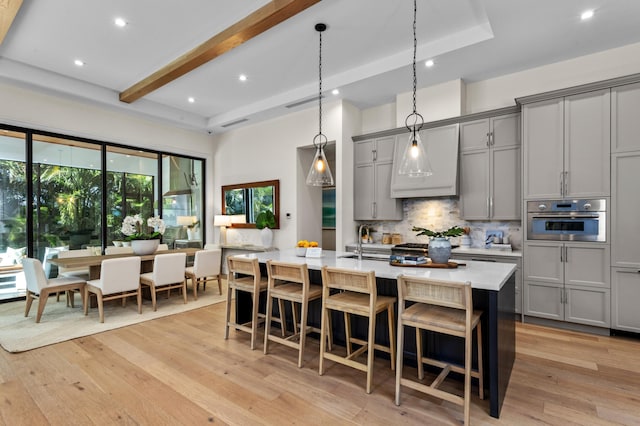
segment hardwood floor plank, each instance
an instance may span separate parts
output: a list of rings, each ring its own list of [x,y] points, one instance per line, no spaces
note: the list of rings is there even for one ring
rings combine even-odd
[[[459,407],[409,389],[403,389],[401,406],[394,405],[395,376],[386,359],[376,358],[372,393],[367,395],[364,390],[366,378],[363,372],[329,362],[324,376],[318,376],[319,341],[313,337],[308,338],[303,368],[297,368],[297,352],[281,345],[270,345],[269,355],[264,355],[260,335],[257,349],[251,352],[247,333],[231,332],[228,340],[223,340],[225,304],[212,306],[18,354],[0,352],[0,424],[102,425],[117,424],[199,424],[280,425],[284,424],[379,425],[459,425],[463,413]],[[516,324],[517,356],[499,420],[488,416],[488,402],[479,400],[476,387],[472,389],[471,416],[473,425],[640,425],[640,339],[596,336],[526,324]],[[462,391],[462,382],[446,381],[445,387]],[[415,377],[416,369],[404,367],[404,377]]]

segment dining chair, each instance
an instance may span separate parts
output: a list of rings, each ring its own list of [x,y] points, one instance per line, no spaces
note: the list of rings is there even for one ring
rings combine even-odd
[[[130,246],[119,246],[121,247],[115,246],[111,246],[106,248],[105,249],[105,255],[122,254],[133,254],[134,252],[132,247]]]
[[[58,275],[60,276],[72,278],[76,277],[84,279],[85,281],[89,279],[89,267],[62,267],[58,266]],[[62,259],[65,258],[81,257],[92,256],[93,254],[92,250],[86,249],[78,249],[76,250],[66,250],[58,252],[58,258]]]
[[[470,416],[471,377],[479,378],[479,399],[484,399],[483,367],[481,321],[482,311],[473,310],[472,290],[470,282],[455,282],[400,275],[397,280],[398,286],[398,332],[395,404],[400,406],[401,386],[405,386],[417,391],[463,406],[465,426],[469,424]],[[423,356],[422,330],[454,336],[464,339],[464,366],[460,366]],[[423,384],[417,381],[402,377],[404,332],[405,325],[416,329],[416,356],[419,381],[424,379],[424,363],[442,369],[431,384]],[[464,387],[463,396],[439,388],[451,371],[464,375]],[[474,327],[477,332],[477,368],[472,370],[472,334]],[[412,305],[406,306],[407,301]]]
[[[200,284],[203,284],[203,291],[206,291],[206,283],[209,281],[217,280],[220,294],[222,296],[221,255],[221,249],[214,249],[212,250],[201,250],[196,252],[193,266],[190,266],[185,269],[185,274],[188,280],[190,278],[193,291],[194,299],[197,300],[197,292]]]
[[[166,254],[159,254],[155,256],[152,272],[144,273],[140,275],[140,283],[149,287],[151,294],[153,310],[157,310],[156,293],[163,291],[169,292],[172,289],[181,289],[185,305],[187,302],[187,293],[185,273],[186,257],[186,253],[168,253]]]
[[[309,276],[308,266],[305,264],[289,263],[267,260],[268,284],[265,327],[264,354],[268,353],[269,340],[298,350],[298,368],[302,367],[306,338],[307,334],[311,331],[321,332],[321,330],[307,325],[308,311],[308,306],[311,301],[322,299],[322,285],[311,284]],[[280,318],[281,336],[271,335],[272,310],[274,298],[278,300]],[[293,335],[285,336],[286,324],[283,301],[288,301],[292,304],[293,327]],[[299,324],[298,319],[297,304],[299,304],[301,313]]]
[[[394,329],[395,325],[394,314],[394,305],[397,298],[390,296],[378,296],[374,271],[360,271],[349,269],[323,266],[322,271],[323,288],[319,372],[320,376],[324,374],[324,363],[326,359],[366,372],[366,394],[371,393],[373,371],[374,349],[390,353],[391,369],[395,369],[395,360],[396,354]],[[333,311],[343,313],[345,330],[346,357],[326,350],[326,339],[328,335],[329,317]],[[375,344],[376,330],[376,319],[378,314],[387,311],[389,345]],[[351,335],[351,315],[368,318],[368,330],[366,340]],[[366,365],[354,359],[359,356],[367,351]],[[353,343],[361,346],[353,351]]]
[[[96,294],[100,322],[104,324],[104,314],[103,301],[122,299],[122,306],[126,306],[126,299],[131,296],[137,296],[138,314],[142,314],[142,304],[140,280],[140,272],[141,258],[137,256],[126,257],[102,260],[101,266],[100,279],[87,281],[85,286],[83,295],[84,315],[88,315],[89,303],[89,293]]]
[[[250,344],[251,350],[255,349],[258,323],[264,320],[265,315],[259,313],[259,303],[260,293],[266,291],[268,282],[266,278],[261,275],[258,259],[239,256],[229,256],[227,259],[227,269],[228,273],[227,286],[226,314],[225,329],[225,340],[228,339],[230,328],[249,333],[251,337]],[[252,299],[252,312],[250,321],[241,324],[231,319],[231,314],[232,296],[237,300],[237,291],[242,291],[250,294]]]
[[[78,291],[82,294],[86,281],[80,278],[63,277],[47,279],[41,262],[37,259],[25,258],[22,262],[24,272],[27,286],[25,317],[28,317],[31,306],[34,299],[38,299],[38,306],[36,318],[36,323],[39,323],[49,295],[60,292],[66,292],[70,302],[71,307],[74,307],[73,290]]]

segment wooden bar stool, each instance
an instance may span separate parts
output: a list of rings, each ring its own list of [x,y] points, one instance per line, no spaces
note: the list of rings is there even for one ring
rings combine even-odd
[[[255,349],[258,323],[264,320],[264,315],[258,313],[260,292],[267,290],[267,279],[262,277],[260,272],[258,259],[238,256],[229,256],[227,260],[228,282],[226,308],[225,340],[229,338],[229,327],[242,331],[250,333],[251,337],[250,348]],[[252,314],[251,319],[248,323],[240,324],[236,323],[235,320],[231,320],[232,292],[237,301],[237,291],[243,291],[252,294]]]
[[[306,336],[309,331],[321,332],[321,330],[307,325],[308,309],[308,302],[322,298],[322,285],[310,284],[308,268],[306,264],[287,263],[267,260],[268,284],[264,349],[264,354],[268,354],[268,342],[273,341],[298,350],[298,368],[302,367],[303,358]],[[282,337],[269,334],[272,320],[272,306],[274,298],[278,300],[280,316],[281,331]],[[285,337],[286,330],[284,314],[284,306],[283,301],[291,301],[293,318],[293,334]],[[297,304],[300,304],[301,315],[298,323]]]
[[[378,296],[374,271],[363,272],[349,269],[333,268],[325,266],[322,270],[323,286],[319,374],[324,375],[324,360],[326,359],[363,371],[367,372],[366,393],[371,393],[371,389],[373,370],[374,348],[390,354],[392,371],[395,367],[395,358],[394,313],[393,309],[396,298],[388,296]],[[325,339],[328,334],[330,311],[342,311],[345,319],[345,340],[347,353],[345,357],[326,351],[325,344]],[[375,343],[376,318],[377,314],[387,310],[389,329],[389,347]],[[367,341],[351,336],[350,318],[352,314],[369,318]],[[367,350],[367,361],[366,365],[354,360]],[[362,346],[353,352],[352,343]],[[332,289],[339,292],[331,294]]]
[[[412,277],[401,275],[398,279],[398,332],[395,405],[400,405],[400,397],[401,385],[417,390],[464,407],[464,424],[469,425],[470,409],[471,376],[479,379],[479,397],[484,400],[481,319],[482,312],[473,310],[471,283],[442,281],[432,279]],[[427,330],[465,338],[464,366],[455,365],[423,356],[421,330]],[[416,327],[416,343],[418,366],[418,377],[421,381],[424,377],[423,363],[443,369],[430,386],[402,377],[404,326]],[[462,396],[438,389],[450,371],[464,374],[464,395]],[[472,371],[472,334],[474,327],[477,331],[477,350],[478,368]],[[405,306],[406,302],[415,302],[409,306]]]

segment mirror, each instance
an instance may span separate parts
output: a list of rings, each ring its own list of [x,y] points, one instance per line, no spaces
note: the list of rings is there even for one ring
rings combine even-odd
[[[259,213],[266,210],[271,210],[275,216],[276,222],[276,229],[279,229],[279,180],[255,182],[222,186],[222,215],[234,215],[241,214],[245,215],[246,220],[245,224],[234,223],[231,227],[238,228],[255,228],[255,220]]]

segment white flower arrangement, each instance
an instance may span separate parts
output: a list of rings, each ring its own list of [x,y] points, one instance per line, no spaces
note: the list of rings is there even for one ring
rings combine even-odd
[[[151,217],[147,219],[147,231],[145,232],[143,228],[144,221],[139,214],[132,216],[126,216],[123,221],[121,232],[125,235],[127,240],[139,240],[160,239],[163,234],[164,234],[166,227],[163,219],[156,217]]]

